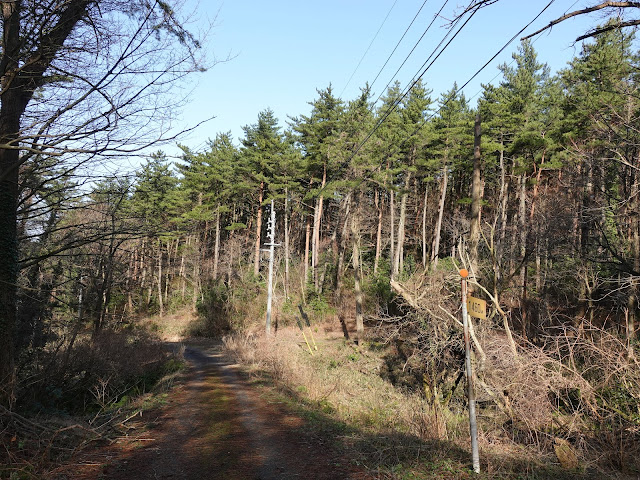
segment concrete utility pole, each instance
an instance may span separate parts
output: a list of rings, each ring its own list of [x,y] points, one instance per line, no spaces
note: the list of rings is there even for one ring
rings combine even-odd
[[[268,225],[268,229],[269,243],[268,242],[270,256],[269,257],[268,289],[266,321],[266,333],[269,334],[271,329],[271,311],[273,291],[273,269],[274,257],[275,237],[275,227],[276,221],[274,205],[274,201],[271,199],[271,214]]]

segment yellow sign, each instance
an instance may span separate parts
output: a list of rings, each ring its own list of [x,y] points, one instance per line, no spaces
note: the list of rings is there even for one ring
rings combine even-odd
[[[473,297],[468,297],[467,305],[468,313],[470,316],[481,319],[486,319],[486,301]]]

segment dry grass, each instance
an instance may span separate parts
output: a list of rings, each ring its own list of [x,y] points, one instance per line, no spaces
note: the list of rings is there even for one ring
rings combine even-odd
[[[404,394],[379,376],[380,358],[366,347],[360,348],[343,340],[342,335],[335,332],[324,333],[321,328],[313,329],[318,349],[314,350],[309,330],[305,329],[314,354],[310,355],[300,329],[288,328],[279,330],[276,336],[270,338],[260,335],[233,335],[225,338],[225,347],[241,363],[248,366],[250,372],[257,375],[269,375],[281,386],[296,393],[306,401],[318,405],[337,419],[364,430],[401,432],[424,439],[440,438],[447,430],[443,420],[436,421],[435,417],[418,394]]]
[[[21,371],[22,375],[18,379],[20,413],[0,408],[0,478],[41,478],[40,474],[56,463],[96,440],[107,440],[122,433],[130,422],[142,412],[163,401],[165,391],[171,388],[181,364],[181,352],[179,348],[172,354],[156,338],[141,331],[122,333],[106,331],[95,337],[85,332],[77,336],[72,348],[49,348],[40,353],[38,358]]]
[[[299,329],[288,328],[279,330],[275,336],[267,337],[260,332],[227,336],[224,341],[227,351],[254,376],[262,380],[269,379],[297,405],[304,405],[320,413],[324,421],[343,426],[329,432],[332,438],[363,464],[379,470],[380,478],[406,478],[390,472],[400,464],[404,465],[401,470],[407,472],[408,465],[422,465],[416,471],[426,475],[424,469],[439,469],[426,478],[440,478],[438,458],[454,469],[465,469],[468,461],[468,419],[464,410],[457,413],[426,401],[422,392],[403,392],[380,377],[383,352],[379,345],[364,343],[358,347],[344,340],[336,321],[336,325],[314,327],[314,337],[319,348],[311,355]],[[503,432],[494,435],[481,431],[480,441],[483,452],[483,469],[499,473],[498,478],[511,478],[514,468],[520,472],[530,469],[538,472],[535,476],[522,478],[555,478],[556,473],[540,474],[539,462],[545,457],[547,462],[553,458],[548,455],[544,457],[536,448],[524,447],[510,440]],[[566,477],[557,478],[573,478],[569,472]]]
[[[190,307],[186,307],[171,314],[162,316],[157,315],[152,317],[145,318],[139,321],[138,325],[145,330],[156,333],[162,340],[170,342],[178,342],[182,340],[192,324],[197,320],[196,314]]]

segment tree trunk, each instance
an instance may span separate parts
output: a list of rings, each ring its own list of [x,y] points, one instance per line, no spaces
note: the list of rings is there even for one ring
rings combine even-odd
[[[482,194],[481,165],[481,154],[480,150],[481,140],[481,118],[479,113],[476,114],[474,129],[474,147],[473,166],[472,189],[472,195],[470,231],[470,261],[473,272],[477,275],[478,271],[478,247],[480,238],[481,220]]]
[[[324,199],[322,195],[317,199],[317,209],[315,218],[314,219],[313,236],[312,245],[313,243],[312,254],[312,272],[316,291],[319,287],[318,282],[318,271],[320,251],[320,247],[321,237],[320,233],[323,210]]]
[[[343,206],[344,212],[343,216],[344,220],[339,236],[338,243],[338,253],[334,284],[335,288],[339,295],[343,294],[341,288],[342,282],[342,276],[344,269],[344,261],[347,237],[348,237],[350,217],[351,199],[352,194],[348,193],[343,202]],[[336,224],[336,230],[340,227]],[[338,305],[342,304],[338,301]]]
[[[521,293],[520,304],[522,324],[521,326],[523,338],[527,338],[528,325],[527,306],[527,262],[526,258],[527,252],[527,226],[526,203],[526,176],[524,173],[519,176],[519,221],[520,241],[519,245],[520,257],[522,264],[520,272],[520,277]]]
[[[305,232],[305,242],[304,265],[304,279],[303,283],[305,286],[309,279],[309,257],[310,239],[310,235],[311,227],[308,216],[307,216]]]
[[[405,180],[404,189],[401,199],[399,223],[398,222],[397,242],[395,251],[394,270],[394,276],[398,276],[403,271],[404,255],[405,226],[406,222],[406,216],[408,193],[411,177],[411,173],[407,172]]]
[[[317,252],[318,248],[317,244],[318,240],[316,235],[319,229],[320,220],[319,219],[319,214],[320,206],[319,208],[320,197],[316,198],[313,213],[313,228],[311,234],[311,280],[317,290],[317,278],[316,274],[317,258]]]
[[[425,185],[425,190],[423,199],[422,220],[422,258],[423,268],[427,268],[427,224],[426,226],[427,218],[427,212],[428,190],[428,185]]]
[[[443,169],[443,174],[441,192],[438,213],[438,217],[434,231],[431,258],[431,264],[433,271],[437,266],[439,253],[441,232],[443,218],[445,205],[448,182],[448,166],[445,161]]]
[[[319,282],[317,269],[319,262],[320,248],[321,234],[320,236],[321,223],[323,212],[323,201],[324,199],[322,191],[316,201],[316,205],[314,213],[314,220],[312,242],[312,273],[315,290],[319,289]],[[323,175],[321,185],[321,192],[326,184],[326,163],[323,168]]]
[[[355,314],[356,324],[356,344],[362,340],[364,331],[363,314],[362,306],[363,302],[361,286],[360,255],[360,244],[361,240],[360,225],[360,212],[358,203],[356,200],[351,219],[351,226],[353,247],[352,254],[352,262],[354,273]]]
[[[185,242],[181,256],[179,271],[179,276],[181,284],[181,297],[183,303],[186,296],[186,285],[187,281],[186,277],[185,260],[185,256],[186,252],[185,251],[188,246],[188,238]]]
[[[120,245],[115,242],[115,234],[111,236],[107,260],[104,280],[103,285],[104,288],[103,293],[103,309],[100,315],[100,323],[103,328],[106,323],[108,308],[111,300],[111,296],[113,285],[113,272],[116,253],[119,246]],[[112,226],[114,232],[116,228]]]
[[[164,314],[164,307],[162,287],[162,245],[160,240],[158,240],[158,245],[157,268],[157,279],[159,314],[161,318]]]
[[[338,316],[343,332],[344,337],[347,341],[350,338],[345,316],[345,310],[343,300],[342,276],[344,269],[344,262],[346,246],[348,236],[350,217],[351,192],[349,192],[341,203],[341,207],[344,211],[344,222],[337,239],[338,247],[338,254],[337,263],[334,281],[334,285],[336,294],[336,303],[338,311]],[[340,227],[336,225],[336,231]]]
[[[375,204],[378,214],[377,222],[376,239],[376,245],[374,265],[374,275],[378,274],[379,263],[381,255],[382,237],[383,208],[381,204],[381,198],[380,191],[376,188],[375,195]]]
[[[15,374],[14,365],[17,313],[17,286],[19,266],[19,255],[17,222],[18,186],[20,159],[20,129],[21,119],[34,94],[44,82],[44,74],[62,47],[64,42],[76,25],[85,15],[89,0],[75,0],[60,8],[59,16],[52,15],[46,31],[34,36],[28,46],[21,28],[22,1],[2,2],[2,36],[0,48],[0,63],[2,70],[0,81],[0,146],[0,200],[0,278],[3,284],[0,290],[0,405],[11,407],[13,402],[13,394]],[[19,64],[20,58],[26,58],[25,48],[31,48],[30,62]]]
[[[510,181],[506,174],[506,168],[504,164],[504,147],[501,135],[500,152],[500,191],[499,202],[500,208],[498,217],[496,217],[496,223],[499,217],[500,223],[500,229],[496,242],[494,252],[494,273],[495,277],[494,286],[494,294],[497,296],[502,278],[503,260],[504,257],[503,248],[506,235],[508,215],[507,214],[508,209],[509,187]]]
[[[262,229],[262,206],[264,191],[264,182],[261,182],[259,192],[258,207],[257,211],[256,228],[255,239],[254,262],[254,274],[256,277],[259,275],[260,261],[261,229]]]
[[[146,238],[143,238],[141,243],[139,255],[139,270],[141,270],[141,276],[139,284],[140,293],[140,297],[142,297],[146,286],[147,277],[146,258]]]
[[[200,294],[200,264],[201,260],[200,243],[200,238],[196,235],[193,242],[194,248],[193,278],[192,283],[193,287],[192,306],[192,310],[195,312],[197,309],[197,304],[198,298]]]
[[[164,305],[168,305],[169,303],[168,297],[169,293],[169,287],[171,279],[171,274],[172,256],[171,258],[173,240],[169,240],[167,243],[167,264],[164,270],[164,278],[165,276],[164,285]]]
[[[14,357],[15,331],[17,319],[17,285],[19,262],[17,234],[17,218],[19,150],[1,148],[0,153],[0,252],[0,278],[3,284],[0,290],[0,405],[10,407],[13,401],[14,375]],[[7,81],[3,76],[0,112],[0,144],[16,145],[20,126],[20,119],[24,110],[16,94],[12,94]],[[9,40],[16,43],[12,46],[17,49],[19,40],[19,2],[2,3],[5,41],[3,47],[7,49]]]
[[[151,259],[153,259],[154,255],[151,239],[148,239],[149,247],[149,253],[148,257],[149,261],[149,264],[145,261],[143,273],[143,279],[147,281],[142,284],[147,288],[146,297],[147,295],[146,303],[146,307],[149,308],[153,292],[154,280],[153,270],[154,268],[151,263]],[[147,244],[143,251],[143,256],[146,261],[147,259]],[[144,290],[140,293],[144,294]]]
[[[215,235],[213,267],[213,280],[216,281],[218,276],[219,261],[220,243],[220,206],[218,206],[216,214]]]
[[[394,279],[394,272],[396,271],[395,260],[396,256],[395,255],[395,212],[394,191],[390,189],[390,206],[389,204],[390,212],[390,275],[391,279]]]
[[[289,287],[290,265],[289,224],[289,211],[288,190],[289,189],[285,188],[284,220],[284,241],[285,273],[284,287],[285,291],[285,299],[289,298],[288,297]]]
[[[234,248],[235,232],[231,230],[227,243],[228,247],[224,249],[227,253],[228,258],[227,269],[227,278],[228,288],[231,289],[232,282],[233,264],[234,254],[235,256]]]
[[[126,302],[127,311],[129,315],[133,315],[133,307],[132,290],[134,279],[134,273],[136,262],[136,252],[134,249],[130,254],[130,260],[127,269],[126,279],[125,286],[127,298],[127,304]]]
[[[631,193],[630,198],[632,199],[630,206],[631,218],[630,225],[631,229],[630,236],[630,241],[632,248],[634,270],[637,276],[631,276],[627,301],[627,309],[626,330],[631,354],[636,335],[636,331],[638,310],[638,280],[637,275],[640,270],[640,220],[637,215],[640,210],[640,187],[638,181],[639,177],[632,168],[630,172]]]

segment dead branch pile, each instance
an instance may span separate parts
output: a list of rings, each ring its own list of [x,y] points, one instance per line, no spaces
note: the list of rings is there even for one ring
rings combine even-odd
[[[472,320],[472,332],[476,391],[483,417],[515,440],[551,447],[566,439],[583,455],[593,458],[601,456],[603,451],[609,452],[606,463],[618,468],[638,463],[636,453],[640,453],[640,364],[633,346],[615,332],[583,324],[579,329],[569,326],[547,331],[533,344],[506,331],[509,321],[507,313],[501,309],[502,322]],[[396,343],[403,371],[415,369],[423,376],[428,399],[447,405],[458,384],[464,367],[461,357],[462,330],[459,306],[459,288],[456,275],[418,273],[403,283],[395,281],[391,284],[406,314],[398,317],[377,319],[379,327],[376,333],[390,343]],[[464,401],[462,389],[458,389],[459,400]],[[558,324],[549,320],[548,325]]]

